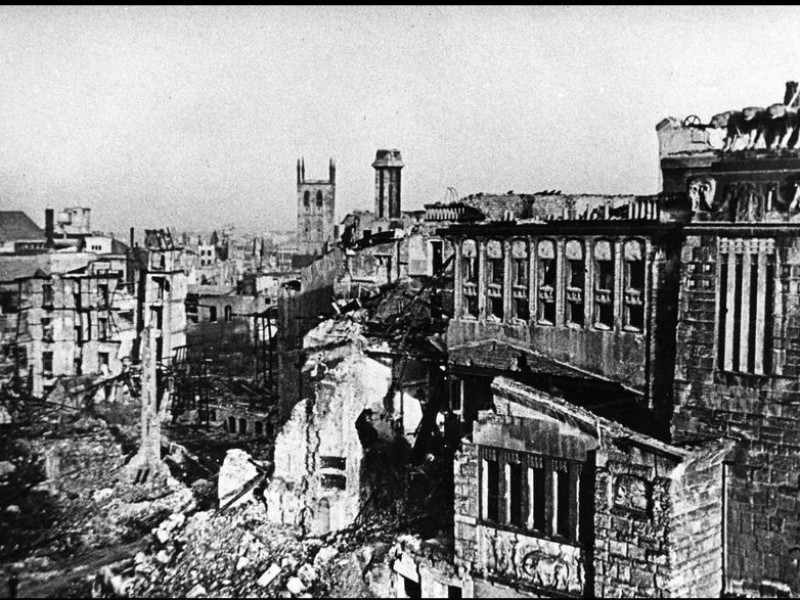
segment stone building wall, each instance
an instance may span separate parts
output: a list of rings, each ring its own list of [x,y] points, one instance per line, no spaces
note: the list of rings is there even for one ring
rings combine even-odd
[[[800,572],[795,564],[800,551],[800,506],[798,499],[800,463],[800,379],[800,345],[796,341],[800,332],[800,246],[795,236],[775,237],[776,259],[773,304],[766,309],[766,318],[772,325],[772,372],[761,374],[731,372],[719,367],[718,347],[725,342],[718,333],[720,320],[718,304],[723,293],[717,235],[688,235],[684,251],[675,389],[676,409],[672,425],[675,440],[683,440],[724,436],[740,442],[735,464],[729,470],[726,540],[727,549],[726,592],[756,595],[800,594]]]
[[[364,452],[355,423],[366,408],[379,415],[383,408],[383,400],[391,382],[391,368],[365,356],[351,347],[351,352],[328,370],[321,362],[313,369],[325,375],[316,383],[313,395],[296,404],[276,440],[275,469],[267,493],[268,519],[273,522],[299,526],[305,531],[320,535],[352,525],[360,507],[362,474],[361,467]]]

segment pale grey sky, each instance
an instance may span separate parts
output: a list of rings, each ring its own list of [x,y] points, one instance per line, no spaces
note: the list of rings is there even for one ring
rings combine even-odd
[[[405,162],[403,208],[412,209],[443,198],[448,185],[462,194],[559,188],[567,192],[654,193],[659,185],[655,124],[664,117],[697,114],[705,121],[715,112],[782,101],[785,80],[800,79],[800,7],[441,7],[0,7],[0,208],[25,210],[41,224],[45,207],[91,206],[95,228],[124,231],[129,225],[211,229],[231,222],[240,228],[294,228],[295,208],[295,160],[305,155],[307,177],[325,177],[329,156],[337,160],[337,219],[355,208],[373,208],[373,172],[370,166],[377,148],[400,148]]]

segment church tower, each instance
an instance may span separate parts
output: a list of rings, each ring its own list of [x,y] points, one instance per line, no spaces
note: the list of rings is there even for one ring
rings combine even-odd
[[[328,246],[334,241],[335,211],[335,164],[332,158],[329,163],[329,180],[316,180],[306,179],[304,159],[300,158],[297,163],[297,200],[298,206],[297,237],[298,253],[309,255],[322,254]]]
[[[376,158],[372,165],[375,170],[375,188],[376,192],[375,201],[375,216],[380,219],[401,219],[401,170],[404,165],[402,161],[400,151],[396,149],[389,150],[381,149],[376,152]]]

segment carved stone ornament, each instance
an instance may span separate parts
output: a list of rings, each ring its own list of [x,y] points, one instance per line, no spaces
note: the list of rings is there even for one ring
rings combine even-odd
[[[688,192],[693,212],[706,211],[711,211],[714,207],[714,201],[716,189],[716,182],[713,178],[707,177],[703,177],[690,180]]]
[[[493,575],[528,583],[541,588],[572,594],[579,594],[583,592],[584,580],[584,563],[580,548],[553,541],[509,532],[481,526],[483,554],[483,567]]]

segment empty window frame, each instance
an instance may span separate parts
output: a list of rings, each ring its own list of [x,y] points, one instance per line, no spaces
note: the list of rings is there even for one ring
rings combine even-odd
[[[310,193],[309,191],[305,191],[303,196],[303,200],[304,208],[308,209],[310,206]]]
[[[108,319],[105,317],[98,317],[98,340],[104,341],[108,339]]]
[[[46,283],[48,284],[43,284],[42,289],[43,296],[42,305],[44,307],[52,307],[54,301],[53,288],[52,284]]]
[[[545,239],[539,241],[537,247],[537,255],[538,287],[537,291],[538,307],[538,323],[553,325],[556,319],[556,297],[557,275],[556,249],[554,240]]]
[[[614,297],[615,275],[614,245],[610,240],[598,240],[594,245],[593,253],[594,257],[594,324],[597,329],[612,329],[614,324]]]
[[[318,190],[316,193],[316,204],[319,209],[323,206],[323,197],[322,192]]]
[[[518,239],[512,241],[511,247],[512,273],[512,316],[517,319],[524,321],[528,321],[530,316],[529,305],[529,262],[528,245],[525,240]]]
[[[478,260],[477,245],[475,240],[467,239],[462,244],[461,268],[462,272],[463,310],[464,315],[478,317]]]
[[[42,369],[45,376],[48,376],[52,375],[53,369],[53,352],[47,351],[42,353]]]
[[[46,317],[41,319],[42,331],[42,342],[53,342],[53,329],[52,318]]]
[[[489,240],[486,247],[486,272],[487,294],[487,311],[489,315],[501,320],[504,316],[504,285],[505,263],[504,250],[502,241],[498,240]]]
[[[644,307],[646,270],[645,255],[645,246],[643,242],[638,240],[627,240],[624,246],[624,274],[625,278],[624,293],[624,306],[623,310],[624,326],[625,330],[644,331]]]
[[[585,280],[586,266],[584,244],[578,240],[567,240],[565,247],[565,263],[567,272],[566,285],[565,321],[568,325],[583,326],[585,319]]]
[[[110,298],[109,291],[109,284],[98,284],[97,288],[98,292],[99,305],[101,308],[105,308],[109,307],[109,302]]]
[[[543,536],[577,543],[579,534],[578,525],[580,482],[584,465],[578,461],[482,446],[480,450],[481,466],[481,520],[518,529],[531,531]]]

